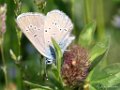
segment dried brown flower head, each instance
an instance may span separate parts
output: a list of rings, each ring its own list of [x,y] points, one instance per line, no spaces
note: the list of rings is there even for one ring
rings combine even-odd
[[[84,48],[83,48],[78,45],[74,45],[70,47],[69,51],[66,51],[64,54],[63,58],[64,60],[61,72],[63,77],[64,82],[68,85],[75,86],[75,85],[79,85],[81,81],[82,83],[86,77],[88,73],[89,64],[88,57],[88,51]]]

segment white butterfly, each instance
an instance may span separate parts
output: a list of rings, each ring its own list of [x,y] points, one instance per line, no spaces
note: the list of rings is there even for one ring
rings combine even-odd
[[[73,25],[71,21],[68,16],[61,11],[57,10],[53,10],[49,12],[48,12],[46,16],[40,13],[30,13],[32,12],[24,13],[22,14],[17,17],[17,23],[20,28],[22,31],[26,36],[32,43],[35,47],[41,54],[47,58],[46,61],[47,62],[52,63],[53,60],[55,60],[55,54],[53,46],[51,41],[51,37],[54,38],[59,45],[63,53],[64,53],[64,52],[69,44],[73,41],[75,37],[70,35],[71,32],[73,28]]]

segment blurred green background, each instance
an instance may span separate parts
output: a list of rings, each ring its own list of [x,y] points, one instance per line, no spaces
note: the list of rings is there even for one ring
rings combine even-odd
[[[20,14],[24,12],[38,12],[46,14],[48,12],[54,9],[58,9],[64,12],[71,18],[73,23],[74,23],[74,28],[73,33],[76,37],[76,41],[77,43],[77,38],[79,35],[84,26],[88,23],[92,21],[96,21],[97,25],[97,30],[95,33],[97,37],[95,38],[102,38],[106,36],[110,38],[110,46],[107,57],[107,62],[105,63],[109,64],[113,63],[120,62],[120,52],[119,54],[120,48],[120,0],[0,0],[0,6],[2,6],[6,4],[6,31],[3,36],[1,34],[0,39],[4,38],[3,43],[3,47],[5,60],[7,65],[9,81],[14,85],[12,86],[17,85],[18,87],[22,87],[20,86],[21,80],[20,82],[21,77],[20,68],[16,66],[16,61],[11,57],[10,50],[11,49],[17,57],[21,54],[21,65],[24,70],[22,69],[25,73],[22,78],[24,78],[30,81],[35,82],[39,82],[40,80],[38,76],[39,73],[38,73],[40,62],[39,60],[41,57],[37,51],[28,40],[23,34],[21,40],[20,37],[21,32],[19,32],[19,29],[16,24],[16,17]],[[3,70],[2,69],[3,62],[2,59],[2,52],[0,52],[0,86],[1,90],[5,83]],[[0,24],[2,24],[1,20]]]

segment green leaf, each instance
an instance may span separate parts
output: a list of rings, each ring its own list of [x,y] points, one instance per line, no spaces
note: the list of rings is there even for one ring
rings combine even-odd
[[[91,88],[88,90],[98,90],[96,89],[92,86],[90,84],[89,88]]]
[[[57,68],[59,74],[59,78],[62,83],[61,74],[61,69],[62,57],[63,56],[62,53],[61,49],[55,40],[52,38],[52,42],[55,49],[56,60]]]
[[[101,69],[100,67],[94,68],[94,69],[89,75],[86,80],[88,83],[89,81],[89,86],[93,86],[91,87],[95,89],[88,89],[91,90],[115,90],[119,87],[120,89],[120,63],[115,63],[117,64],[113,64],[105,67],[106,68]]]
[[[89,61],[91,62],[90,71],[97,65],[98,65],[98,64],[104,57],[106,55],[109,48],[109,44],[108,39],[105,39],[105,40],[97,42],[96,43],[89,51]]]
[[[46,86],[44,86],[37,84],[27,81],[24,81],[24,83],[32,87],[37,87],[39,88],[31,89],[32,90],[52,90],[50,87]]]
[[[48,81],[49,81],[51,85],[49,86],[53,86],[53,90],[64,90],[63,83],[62,82],[57,80],[54,76],[49,74],[48,77]]]
[[[52,77],[51,76],[53,77],[57,80],[59,80],[59,75],[56,65],[54,63],[50,65],[47,65],[47,72],[48,76]]]
[[[94,33],[96,28],[96,24],[97,23],[93,22],[91,23],[90,23],[87,25],[86,26],[82,31],[79,37],[79,44],[85,47],[89,47],[92,43],[94,38]]]
[[[99,56],[105,53],[105,52],[108,48],[109,47],[109,43],[107,39],[99,42],[96,42],[96,43],[90,51],[89,54],[90,60],[89,58],[90,62],[91,62],[97,58]]]
[[[47,67],[47,78],[48,78],[47,82],[49,82],[50,86],[54,88],[53,90],[54,90],[58,89],[63,90],[63,85],[62,81],[59,81],[61,77],[60,76],[58,72],[57,67],[56,68],[55,64],[53,64]]]

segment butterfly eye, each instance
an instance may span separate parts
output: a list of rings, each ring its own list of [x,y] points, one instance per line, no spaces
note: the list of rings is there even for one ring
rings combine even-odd
[[[50,27],[49,29],[51,29]]]
[[[60,27],[60,32],[62,30]]]

